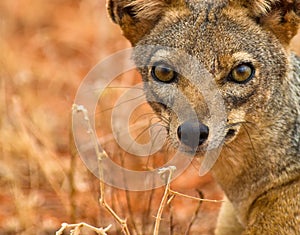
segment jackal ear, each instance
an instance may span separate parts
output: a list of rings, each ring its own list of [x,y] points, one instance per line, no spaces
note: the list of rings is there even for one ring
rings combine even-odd
[[[183,3],[183,0],[107,0],[107,9],[110,16],[112,20],[120,26],[122,30],[125,37],[134,45],[153,28],[169,8]]]
[[[281,42],[283,44],[287,46],[289,45],[292,38],[297,34],[298,28],[300,21],[300,0],[238,0],[243,6],[248,8],[250,13],[257,21],[263,27],[269,30],[274,33]]]

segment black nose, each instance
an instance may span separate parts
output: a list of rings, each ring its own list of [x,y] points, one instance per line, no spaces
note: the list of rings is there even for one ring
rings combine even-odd
[[[197,147],[203,144],[207,139],[209,135],[209,129],[207,126],[200,122],[191,121],[187,121],[178,127],[177,132],[178,137],[181,142],[186,145],[193,148]]]

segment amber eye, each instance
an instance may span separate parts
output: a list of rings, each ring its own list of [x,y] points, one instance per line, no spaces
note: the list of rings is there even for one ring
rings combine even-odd
[[[230,78],[233,82],[240,83],[245,83],[247,82],[253,78],[255,74],[255,70],[253,66],[250,64],[241,64],[236,67],[231,71]]]
[[[151,76],[155,79],[161,82],[168,83],[172,82],[175,78],[176,80],[177,73],[171,68],[167,65],[162,63],[160,64],[154,65],[151,70]]]

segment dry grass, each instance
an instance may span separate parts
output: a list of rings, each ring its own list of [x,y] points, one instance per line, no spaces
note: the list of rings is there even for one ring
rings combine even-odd
[[[55,0],[51,1],[33,0],[0,0],[0,152],[0,234],[22,234],[26,235],[37,234],[53,234],[60,226],[62,222],[74,223],[85,222],[98,227],[113,225],[109,234],[120,234],[120,229],[108,213],[99,206],[99,181],[85,168],[80,159],[70,154],[69,140],[71,108],[76,90],[85,74],[101,59],[130,45],[120,35],[119,29],[108,21],[104,7],[104,0]],[[163,194],[163,189],[159,189],[154,192],[142,192],[130,193],[108,187],[105,194],[109,195],[108,203],[123,218],[127,218],[128,225],[135,234],[148,234],[152,231],[156,213]],[[165,211],[161,223],[161,234],[183,234],[192,219],[198,224],[192,228],[190,234],[197,232],[211,235],[219,205],[204,202],[199,211],[194,215],[199,202],[177,197]],[[199,194],[193,189],[199,187],[207,198],[220,199],[220,191],[208,176],[198,180],[196,169],[192,166],[173,186],[176,190],[196,196]],[[105,134],[100,138],[107,139],[106,149],[118,159],[123,153],[108,139],[110,130],[104,122],[99,126]],[[130,166],[135,168],[145,163],[132,164],[131,160]],[[117,96],[119,92],[115,91],[111,96]],[[134,79],[128,83],[134,83],[138,80]],[[112,105],[107,101],[107,108]]]
[[[1,89],[0,108],[1,115],[0,147],[1,151],[0,166],[1,201],[0,224],[0,234],[46,234],[55,231],[62,221],[77,220],[87,220],[92,223],[98,223],[99,217],[97,198],[97,191],[93,189],[95,180],[77,158],[72,170],[69,152],[69,133],[71,108],[75,92],[81,80],[90,68],[101,58],[127,45],[120,40],[116,39],[116,43],[107,48],[108,41],[113,39],[114,30],[106,30],[106,25],[108,21],[105,17],[104,3],[92,0],[84,1],[22,1],[0,1],[0,30],[1,34],[0,43],[0,64]],[[76,179],[74,185],[70,185],[70,175]],[[74,202],[78,203],[78,208],[74,211]]]

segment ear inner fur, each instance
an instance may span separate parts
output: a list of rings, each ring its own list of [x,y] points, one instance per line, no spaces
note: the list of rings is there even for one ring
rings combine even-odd
[[[107,5],[108,12],[110,16],[115,23],[119,24],[122,30],[125,37],[134,45],[145,35],[149,33],[153,29],[157,23],[168,11],[172,11],[172,9],[176,9],[177,12],[182,10],[186,8],[185,1],[181,0],[147,0],[149,1],[141,0],[132,0],[134,1],[127,0],[123,1],[117,0],[108,0]]]
[[[244,0],[230,0],[229,2],[232,6],[246,8],[248,11],[248,15],[256,20],[260,24],[265,28],[273,33],[279,39],[282,44],[286,47],[288,46],[292,38],[296,35],[300,21],[300,0],[254,0],[250,1]]]

